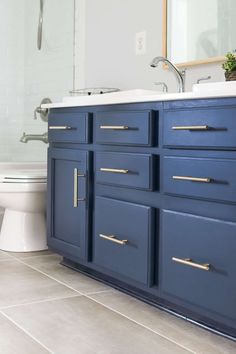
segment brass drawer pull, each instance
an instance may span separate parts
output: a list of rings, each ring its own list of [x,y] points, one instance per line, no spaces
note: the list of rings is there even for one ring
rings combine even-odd
[[[115,243],[119,244],[120,245],[126,245],[128,242],[128,240],[121,240],[117,239],[114,235],[109,235],[99,234],[99,237],[112,242]]]
[[[105,168],[100,168],[100,171],[103,172],[108,172],[115,173],[126,174],[130,171],[127,169],[121,169]]]
[[[130,128],[127,126],[107,126],[104,125],[100,126],[100,129],[109,130],[127,130]]]
[[[49,126],[49,130],[72,130],[73,128],[69,126]]]
[[[210,269],[210,265],[209,263],[201,264],[194,262],[192,259],[188,258],[183,259],[174,257],[172,257],[172,261],[178,263],[186,265],[192,267],[200,269],[205,271],[209,271]]]
[[[73,200],[73,204],[74,208],[77,208],[78,206],[78,202],[85,201],[85,198],[78,198],[78,192],[79,194],[78,185],[78,178],[81,177],[85,177],[87,176],[83,174],[79,174],[78,171],[78,170],[76,167],[74,170],[74,187]]]
[[[177,180],[189,181],[194,182],[207,183],[211,183],[212,181],[212,179],[210,178],[205,178],[186,176],[172,176],[172,179]]]
[[[207,125],[201,125],[197,126],[174,126],[173,125],[172,130],[182,130],[197,131],[205,131],[210,130],[210,127]]]

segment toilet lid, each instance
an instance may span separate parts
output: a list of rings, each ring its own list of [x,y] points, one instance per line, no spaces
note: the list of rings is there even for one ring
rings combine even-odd
[[[5,174],[0,173],[0,181],[3,183],[46,183],[47,179],[47,174],[46,170],[10,170],[3,173]]]

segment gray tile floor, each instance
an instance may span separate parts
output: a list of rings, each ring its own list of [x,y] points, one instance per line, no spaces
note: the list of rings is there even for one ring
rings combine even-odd
[[[236,343],[215,335],[126,295],[88,277],[60,265],[61,257],[51,252],[23,253],[5,253],[0,251],[0,354],[39,354],[44,353],[67,354],[184,354],[192,353],[211,354],[236,354]]]

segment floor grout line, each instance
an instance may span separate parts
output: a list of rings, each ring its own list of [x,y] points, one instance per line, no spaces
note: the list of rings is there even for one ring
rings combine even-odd
[[[54,253],[48,254],[44,254],[32,256],[24,257],[20,257],[14,256],[9,253],[8,252],[9,257],[13,258],[14,259],[21,260],[25,260],[37,258],[42,257],[57,256],[58,258],[61,257],[61,258],[63,257],[59,255]]]
[[[83,296],[87,296],[88,294],[88,296],[101,294],[106,293],[111,293],[116,291],[116,289],[112,288],[110,289],[104,290],[91,292],[83,293]]]
[[[42,274],[59,283],[62,285],[67,287],[72,290],[77,292],[78,293],[82,296],[89,295],[91,295],[104,292],[112,291],[112,290],[114,291],[115,289],[111,287],[111,289],[95,291],[88,292],[84,292],[80,290],[78,290],[64,282],[57,279],[50,275],[51,274],[46,273],[39,269],[25,262],[22,259],[16,258],[13,256],[12,255],[12,259],[16,260],[34,270]],[[83,276],[87,277],[87,276],[83,274]],[[29,258],[33,258],[35,257],[31,257]]]
[[[87,293],[87,294],[80,291],[79,291],[63,282],[36,268],[26,263],[22,260],[13,256],[10,256],[14,259],[34,270],[38,272],[63,285],[78,293],[81,296],[83,296],[87,298],[112,311],[129,320],[134,323],[135,323],[140,326],[169,341],[188,351],[190,353],[195,354],[197,353],[193,351],[178,343],[171,339],[156,331],[141,323],[137,322],[137,321],[106,305],[90,297],[90,295],[94,295],[91,293]],[[47,300],[50,301],[50,299]]]
[[[77,294],[75,295],[63,296],[61,297],[49,298],[41,300],[37,300],[29,302],[24,303],[20,303],[12,305],[1,307],[0,308],[0,312],[4,311],[5,310],[17,307],[25,306],[30,305],[43,303],[53,301],[64,300],[62,299],[73,298],[82,296],[84,295]]]
[[[63,282],[44,272],[24,262],[24,261],[14,257],[15,256],[11,256],[20,263],[21,263],[30,268],[40,273],[57,282],[62,285],[67,287],[72,290],[75,291],[81,295],[85,295],[83,293],[77,290]]]
[[[12,261],[12,258],[11,257],[4,259],[0,259],[0,262],[11,261]]]
[[[92,298],[88,295],[84,295],[84,296],[93,301],[116,313],[122,316],[132,322],[150,331],[155,334],[156,334],[165,339],[175,344],[193,354],[197,354],[197,353],[186,347],[178,343],[172,339],[167,337],[164,335],[143,324],[137,321],[122,313],[100,302],[99,301]]]
[[[28,336],[41,346],[43,348],[48,351],[48,353],[52,354],[56,354],[52,351],[42,343],[35,337],[29,332],[18,324],[11,318],[3,312],[1,310],[0,313],[1,314],[18,328],[22,331]]]

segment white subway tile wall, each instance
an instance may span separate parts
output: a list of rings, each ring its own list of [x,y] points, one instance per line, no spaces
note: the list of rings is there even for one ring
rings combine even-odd
[[[39,119],[33,120],[34,109],[38,106],[44,97],[49,97],[54,101],[61,100],[73,86],[74,44],[74,0],[52,0],[45,2],[44,9],[43,38],[42,51],[37,51],[37,32],[39,13],[39,1],[35,1],[33,5],[31,0],[0,0],[0,44],[1,48],[0,63],[1,70],[0,83],[0,161],[46,161],[47,145],[39,141],[29,142],[25,145],[19,141],[24,131],[29,134],[41,134],[47,130],[47,125]]]

